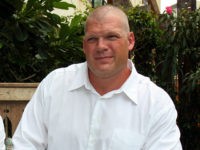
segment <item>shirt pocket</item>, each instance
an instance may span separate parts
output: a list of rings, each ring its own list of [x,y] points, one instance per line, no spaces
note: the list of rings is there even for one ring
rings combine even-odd
[[[144,142],[145,136],[136,132],[131,130],[115,129],[111,140],[110,150],[142,150],[142,148],[144,144]]]

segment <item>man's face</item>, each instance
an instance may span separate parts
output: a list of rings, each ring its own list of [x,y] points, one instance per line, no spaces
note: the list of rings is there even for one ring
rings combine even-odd
[[[92,75],[102,78],[107,78],[111,77],[124,70],[127,69],[128,52],[133,49],[134,43],[134,36],[132,32],[128,32],[126,31],[120,18],[116,16],[112,15],[109,15],[100,20],[92,19],[90,19],[87,23],[86,34],[83,41],[83,49],[88,63],[89,71]]]

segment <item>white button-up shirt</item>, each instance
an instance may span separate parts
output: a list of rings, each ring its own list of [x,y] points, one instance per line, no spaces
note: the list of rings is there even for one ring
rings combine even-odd
[[[34,95],[24,111],[22,118],[16,131],[13,138],[14,150],[101,150],[182,150],[179,139],[180,133],[176,123],[177,112],[172,101],[166,92],[157,86],[147,78],[137,73],[131,61],[128,62],[131,69],[131,74],[127,80],[120,89],[109,92],[102,96],[98,94],[90,83],[88,78],[87,67],[87,63],[75,64],[65,68],[58,69],[49,74],[40,84]]]

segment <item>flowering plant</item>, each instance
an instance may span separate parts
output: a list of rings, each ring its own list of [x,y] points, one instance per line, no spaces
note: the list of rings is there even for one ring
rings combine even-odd
[[[167,6],[169,7],[166,7],[166,13],[170,15],[172,15],[173,11],[172,7],[171,6]]]

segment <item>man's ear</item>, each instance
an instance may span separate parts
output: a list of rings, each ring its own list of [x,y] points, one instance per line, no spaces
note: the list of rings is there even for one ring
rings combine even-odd
[[[129,42],[129,45],[128,48],[130,52],[134,47],[135,43],[135,37],[133,32],[129,32],[128,38]]]

